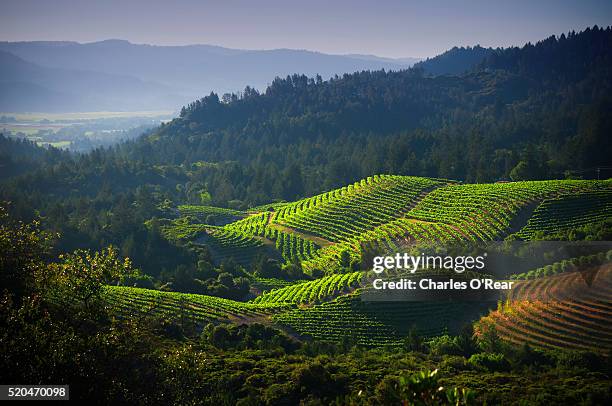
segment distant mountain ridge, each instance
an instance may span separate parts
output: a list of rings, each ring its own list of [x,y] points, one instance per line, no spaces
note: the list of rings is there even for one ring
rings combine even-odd
[[[178,109],[184,104],[212,91],[219,93],[240,91],[247,86],[263,89],[277,76],[284,77],[290,74],[299,73],[312,77],[318,74],[325,78],[363,70],[399,70],[409,68],[416,59],[407,58],[398,60],[367,55],[333,55],[304,50],[281,49],[267,50],[248,50],[232,49],[211,45],[166,46],[134,44],[124,40],[113,39],[92,43],[82,43],[66,41],[0,42],[0,51],[11,54],[23,61],[38,66],[37,74],[31,78],[21,74],[12,75],[3,71],[0,80],[3,87],[20,88],[16,83],[29,84],[30,91],[11,93],[10,97],[3,97],[1,109],[10,111],[39,110],[44,107],[42,92],[32,91],[36,87],[42,87],[54,93],[71,93],[61,97],[55,94],[51,108],[55,111],[77,111],[74,105],[91,110],[114,109],[123,110]],[[97,86],[99,80],[92,77],[91,87],[84,94],[69,86],[71,92],[64,89],[65,81],[50,82],[51,73],[44,74],[49,80],[41,81],[42,69],[64,70],[94,73],[108,79],[108,75],[121,76],[123,85],[118,89],[112,86]],[[97,98],[90,93],[106,95]],[[5,54],[2,59],[10,59]]]
[[[44,67],[24,60],[8,52],[0,51],[0,111],[47,111],[51,112],[62,111],[90,111],[98,109],[109,110],[137,110],[143,102],[152,108],[163,108],[167,106],[162,100],[166,100],[180,103],[180,97],[167,87],[156,83],[146,82],[130,76],[71,69]]]

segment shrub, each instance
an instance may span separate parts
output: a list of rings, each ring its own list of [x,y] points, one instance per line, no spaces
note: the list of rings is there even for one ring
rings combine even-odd
[[[510,368],[510,364],[505,358],[503,354],[499,353],[480,353],[472,355],[468,360],[468,363],[478,368],[483,368],[490,371],[508,371]]]
[[[436,355],[462,355],[462,350],[459,346],[455,337],[452,337],[448,335],[441,335],[443,336],[436,337],[429,341],[428,344],[431,354]]]
[[[466,358],[462,356],[451,355],[447,356],[443,356],[442,360],[440,364],[440,370],[445,371],[453,372],[460,371],[468,369],[471,369],[471,365],[467,363]]]
[[[557,366],[561,368],[567,369],[582,368],[590,370],[606,370],[606,364],[603,358],[599,355],[592,352],[582,351],[562,351],[557,356]]]
[[[519,350],[513,353],[512,359],[519,365],[549,365],[553,363],[549,355],[545,352],[541,350],[532,348],[528,343],[524,343]]]

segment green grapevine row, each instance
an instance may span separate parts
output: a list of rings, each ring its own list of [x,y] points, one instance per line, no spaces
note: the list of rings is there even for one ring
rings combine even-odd
[[[368,178],[354,184],[290,204],[275,212],[272,221],[336,242],[348,240],[365,231],[392,220],[402,215],[425,190],[442,184],[432,179],[400,176],[382,175]]]
[[[544,200],[535,210],[525,227],[515,234],[522,239],[529,240],[538,232],[545,234],[553,233],[565,229],[573,228],[596,222],[602,221],[612,218],[612,187],[606,189],[590,191]]]
[[[276,289],[258,296],[253,302],[262,304],[273,303],[293,303],[297,304],[322,302],[338,294],[349,290],[358,286],[362,275],[361,271],[352,273],[332,275],[315,280],[292,285],[280,289]]]
[[[166,292],[139,288],[115,286],[106,286],[103,295],[105,300],[119,315],[126,316],[142,314],[150,314],[176,320],[182,317],[186,317],[199,324],[208,322],[227,321],[238,318],[266,315],[283,308],[282,306],[270,304],[259,304],[245,303],[217,297],[202,295],[173,292]]]
[[[520,209],[531,203],[556,195],[574,193],[592,188],[594,184],[588,181],[533,181],[491,184],[477,184],[451,185],[434,190],[418,203],[415,208],[407,213],[407,217],[433,222],[445,223],[455,226],[471,239],[484,240],[493,240],[500,237],[510,226],[511,220],[516,216]]]
[[[577,271],[581,268],[598,265],[600,265],[608,261],[612,261],[612,250],[606,253],[604,252],[587,256],[583,256],[564,260],[527,272],[519,274],[511,275],[508,279],[519,280],[527,280],[550,276],[565,272]]]
[[[374,346],[397,346],[413,326],[421,335],[430,336],[441,334],[444,330],[458,331],[463,323],[486,309],[481,303],[423,302],[366,302],[361,300],[358,292],[352,294],[341,296],[332,301],[309,307],[280,312],[272,316],[273,320],[279,324],[289,326],[300,334],[324,341],[337,342],[347,339],[363,345]]]
[[[231,258],[242,264],[249,265],[258,253],[262,252],[263,248],[263,244],[261,240],[249,236],[243,233],[229,229],[218,227],[208,227],[203,243],[209,245],[214,256],[217,262],[221,262],[226,259]]]

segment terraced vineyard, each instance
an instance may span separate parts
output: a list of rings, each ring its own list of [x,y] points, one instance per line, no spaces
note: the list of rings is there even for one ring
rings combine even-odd
[[[220,263],[227,259],[232,258],[237,262],[246,265],[250,264],[257,255],[263,252],[264,247],[262,241],[239,232],[224,228],[214,228],[208,227],[206,235],[201,238],[197,243],[204,243],[210,247],[216,262]]]
[[[294,284],[283,288],[264,293],[252,301],[255,303],[263,304],[274,303],[293,303],[297,304],[322,302],[337,295],[351,290],[358,286],[363,274],[362,272],[354,272],[345,274],[338,274],[317,279],[317,280]]]
[[[264,236],[270,219],[271,213],[266,211],[261,213],[255,214],[247,217],[243,219],[224,226],[225,229],[243,233],[247,235],[255,236]]]
[[[168,292],[130,287],[108,286],[104,292],[104,298],[119,315],[125,316],[152,315],[166,318],[170,320],[187,320],[198,325],[202,325],[211,322],[248,322],[252,319],[260,319],[266,317],[270,314],[283,308],[281,305],[244,303],[217,297],[203,295]]]
[[[406,218],[400,218],[380,226],[359,236],[356,240],[363,249],[375,252],[387,253],[397,252],[407,245],[415,243],[432,242],[436,242],[442,244],[470,239],[471,235],[466,235],[453,226],[442,223],[436,223],[428,222]]]
[[[567,272],[535,279],[516,282],[511,292],[510,299],[514,301],[527,300],[551,300],[564,299],[573,295],[580,298],[612,299],[606,295],[608,293],[608,286],[611,276],[610,271],[612,267],[612,262],[608,260],[601,264],[592,265],[587,263],[580,267],[580,271]]]
[[[605,265],[577,272],[571,272],[524,282],[518,284],[509,301],[501,308],[492,312],[478,323],[476,331],[479,336],[491,329],[495,329],[500,338],[516,345],[527,343],[536,347],[577,349],[608,353],[612,350],[612,262]]]
[[[530,240],[538,233],[544,235],[558,232],[565,229],[577,227],[612,218],[612,189],[607,189],[589,191],[575,195],[567,195],[545,200],[536,209],[526,225],[516,235],[522,239],[526,240]]]
[[[290,282],[272,278],[267,280],[251,275],[252,285],[260,295],[247,304],[234,302],[212,303],[210,307],[239,306],[233,310],[221,311],[203,310],[198,298],[173,299],[165,304],[171,313],[176,311],[178,304],[197,320],[256,319],[286,327],[302,336],[331,342],[347,339],[367,345],[398,345],[413,324],[423,335],[431,336],[446,331],[457,331],[464,323],[476,321],[489,312],[490,303],[473,303],[363,302],[359,285],[363,272],[353,272],[372,253],[393,253],[419,244],[442,245],[473,241],[501,240],[512,234],[526,240],[564,228],[571,228],[611,218],[612,181],[539,181],[489,184],[461,184],[424,178],[382,175],[368,178],[351,185],[296,202],[276,203],[243,212],[197,206],[180,207],[183,217],[164,221],[161,228],[167,238],[183,243],[190,241],[193,247],[208,245],[216,261],[233,258],[247,267],[258,253],[274,254],[274,258],[287,262],[300,263],[306,273],[326,275],[315,280]],[[579,348],[583,349],[602,348],[609,344],[611,290],[608,282],[583,290],[583,284],[592,276],[575,272],[577,268],[605,263],[610,258],[606,252],[589,257],[567,260],[512,277],[517,283],[508,304],[482,318],[479,324],[480,333],[490,326],[497,326],[501,338],[515,343],[528,342],[536,346]],[[214,214],[244,217],[223,226],[205,225],[202,219]],[[147,293],[143,303],[151,303],[154,294]],[[578,331],[575,339],[568,336],[571,329]],[[604,277],[596,273],[597,281]]]
[[[251,280],[251,286],[261,293],[275,289],[279,289],[296,284],[303,282],[306,280],[289,281],[284,279],[276,278],[269,278],[259,277],[255,275],[251,274],[249,276]]]
[[[368,178],[349,186],[299,201],[283,207],[274,214],[272,221],[321,237],[333,242],[348,240],[364,232],[401,216],[427,191],[437,186],[443,186],[441,182],[426,178],[405,177],[399,176],[382,175]]]
[[[511,275],[509,279],[521,280],[534,279],[559,274],[565,272],[577,271],[581,267],[589,267],[601,265],[608,261],[612,261],[612,249],[611,251],[568,259],[564,260],[527,272],[519,274]]]
[[[255,215],[241,221],[238,221],[224,227],[225,229],[237,232],[249,236],[257,236],[275,242],[274,246],[286,262],[307,261],[317,257],[317,252],[320,248],[314,241],[305,239],[295,233],[291,233],[285,232],[269,224],[271,215],[270,211]]]
[[[407,213],[407,217],[425,221],[445,223],[453,226],[467,238],[481,240],[493,240],[502,236],[511,226],[511,222],[521,208],[543,199],[563,193],[575,193],[589,190],[595,186],[594,182],[584,181],[556,181],[535,181],[489,184],[476,184],[452,185],[434,190],[418,203],[414,209]]]
[[[160,228],[162,236],[170,241],[176,242],[180,242],[194,240],[204,233],[207,227],[205,224],[196,223],[196,224],[190,222],[189,218],[184,217],[171,221],[165,220]]]
[[[228,233],[225,237],[215,239],[212,243],[222,258],[238,254],[245,264],[252,258],[253,250],[245,252],[245,248],[263,243],[276,250],[286,262],[300,262],[308,272],[317,269],[327,274],[337,272],[341,266],[341,256],[344,251],[349,252],[352,262],[361,262],[364,250],[390,253],[401,247],[419,243],[442,243],[501,239],[518,226],[523,228],[517,235],[526,238],[538,229],[554,227],[572,226],[610,217],[609,199],[612,194],[612,181],[540,181],[486,184],[449,184],[427,178],[381,175],[371,177],[351,185],[292,203],[277,203],[261,207],[261,213],[251,209],[245,218],[226,225],[217,234]],[[166,235],[177,240],[189,240],[201,235],[203,226],[179,219],[166,229]],[[183,206],[182,211],[186,213],[197,211],[216,213],[216,209],[203,206]],[[528,207],[533,207],[533,215],[522,224],[515,224],[521,213],[528,213]],[[242,213],[219,208],[219,213]],[[555,223],[547,219],[551,217],[564,217]]]
[[[300,308],[275,314],[272,318],[276,322],[289,327],[301,335],[322,341],[339,342],[346,339],[366,346],[395,346],[400,345],[404,337],[413,326],[423,336],[436,336],[446,331],[457,332],[463,323],[471,317],[477,317],[485,312],[486,306],[480,303],[418,302],[366,302],[361,300],[358,292],[352,294],[338,297],[336,300],[306,308]]]
[[[204,222],[212,218],[216,225],[228,223],[238,220],[246,216],[246,213],[240,211],[224,208],[210,206],[196,205],[182,205],[177,207],[179,212],[183,216],[191,216],[195,217],[201,221]]]

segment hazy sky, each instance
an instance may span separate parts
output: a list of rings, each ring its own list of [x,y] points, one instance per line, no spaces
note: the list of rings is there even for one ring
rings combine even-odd
[[[422,57],[435,55],[455,45],[509,46],[537,40],[553,34],[582,29],[595,24],[606,26],[612,24],[612,1],[582,0],[485,0],[443,1],[427,0],[414,1],[386,0],[309,1],[223,0],[218,1],[196,0],[0,0],[0,40],[70,40],[85,42],[114,38],[125,39],[138,43],[161,44],[210,44],[247,49],[291,48],[315,50],[330,53],[364,53],[394,57],[411,56]]]

